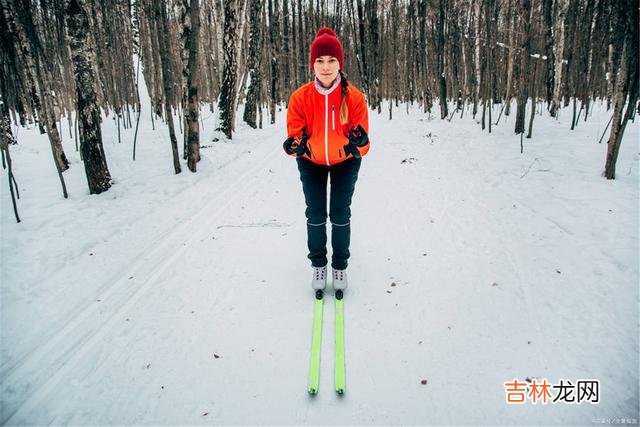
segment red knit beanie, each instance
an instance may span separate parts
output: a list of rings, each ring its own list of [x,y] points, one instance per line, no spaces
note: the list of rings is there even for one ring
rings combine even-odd
[[[337,58],[341,71],[343,68],[343,48],[335,32],[331,28],[323,27],[317,33],[310,47],[310,68],[313,70],[314,63],[317,58],[324,55],[328,55]]]

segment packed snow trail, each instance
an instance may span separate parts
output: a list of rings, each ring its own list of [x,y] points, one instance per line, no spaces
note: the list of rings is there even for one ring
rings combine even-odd
[[[105,150],[117,185],[99,197],[85,195],[82,166],[68,142],[67,154],[74,159],[69,175],[72,199],[65,201],[50,187],[42,186],[50,159],[45,140],[35,130],[23,131],[21,146],[13,149],[17,180],[24,188],[20,226],[11,223],[7,191],[2,191],[2,420],[10,424],[580,424],[608,418],[638,419],[638,124],[629,125],[620,151],[618,181],[606,181],[598,175],[606,153],[597,140],[609,117],[603,107],[572,133],[564,121],[537,117],[532,140],[525,141],[525,154],[519,154],[519,138],[512,135],[512,118],[504,118],[489,136],[468,116],[447,121],[431,120],[416,109],[396,112],[393,122],[371,111],[372,150],[364,159],[352,207],[352,254],[345,320],[346,371],[349,392],[339,398],[333,391],[334,304],[325,304],[320,393],[311,400],[306,393],[313,300],[306,250],[304,202],[295,161],[282,153],[284,110],[275,124],[256,131],[240,124],[232,142],[206,142],[198,173],[172,176],[163,127],[154,132],[144,122],[138,162],[130,163],[130,145],[113,143],[116,130],[105,121]],[[503,383],[515,379],[600,379],[600,404],[507,405]]]
[[[86,301],[80,303],[59,323],[63,325],[52,330],[53,334],[34,350],[20,358],[4,377],[3,386],[11,390],[24,388],[32,403],[20,409],[30,414],[33,410],[32,406],[40,406],[50,393],[55,393],[60,381],[68,375],[68,370],[73,370],[78,361],[90,353],[92,347],[106,337],[113,328],[117,328],[122,319],[122,315],[139,300],[154,290],[154,286],[169,269],[180,270],[174,264],[175,260],[182,255],[191,243],[202,237],[197,230],[210,228],[219,214],[231,205],[262,172],[268,161],[281,152],[271,147],[263,160],[251,166],[226,187],[219,188],[217,194],[208,189],[202,189],[204,194],[192,193],[191,198],[202,197],[206,203],[190,215],[188,219],[163,232],[138,254],[125,269],[110,277],[98,287],[98,304],[86,305]],[[30,380],[24,385],[25,377]]]

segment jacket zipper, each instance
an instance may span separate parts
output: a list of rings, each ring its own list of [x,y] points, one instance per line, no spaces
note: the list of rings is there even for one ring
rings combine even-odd
[[[326,162],[327,166],[330,166],[329,160],[328,149],[328,94],[325,94],[325,154]]]
[[[335,126],[334,113],[334,107],[336,106],[332,105],[332,130],[335,130]]]

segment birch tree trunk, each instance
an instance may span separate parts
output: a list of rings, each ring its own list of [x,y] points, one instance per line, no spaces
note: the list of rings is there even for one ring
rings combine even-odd
[[[638,8],[635,0],[621,1],[614,6],[617,10],[618,18],[618,25],[624,29],[617,29],[613,42],[614,48],[619,48],[622,43],[622,49],[619,70],[615,80],[614,109],[611,132],[607,148],[607,155],[603,175],[608,179],[615,179],[616,164],[623,134],[628,120],[633,116],[638,98],[638,38],[639,34],[638,27]],[[628,93],[629,97],[626,112],[622,118],[622,113]]]
[[[508,4],[509,28],[508,44],[507,75],[505,102],[505,115],[510,116],[510,110],[512,93],[511,91],[513,83],[514,52],[514,48],[515,40],[514,36],[515,30],[515,17],[516,15],[513,10],[514,9],[513,0],[509,0]]]
[[[589,32],[589,43],[587,47],[588,51],[588,55],[586,68],[585,103],[585,113],[584,120],[586,120],[589,114],[591,97],[592,69],[594,50],[593,48],[596,26],[600,19],[601,7],[601,1],[596,0],[596,5],[594,13]]]
[[[8,180],[7,185],[9,186],[15,218],[19,224],[21,220],[18,213],[16,199],[17,185],[15,185],[15,179],[13,175],[12,162],[9,150],[9,146],[15,144],[16,142],[11,130],[11,121],[9,117],[9,109],[4,101],[4,97],[6,92],[3,82],[1,82],[2,86],[2,90],[0,92],[0,118],[1,122],[0,129],[0,151],[2,155],[3,163],[3,167],[8,168],[7,172]]]
[[[529,124],[528,132],[526,138],[530,139],[532,136],[532,128],[536,110],[536,86],[538,75],[539,64],[539,60],[537,58],[534,64],[534,68],[533,75],[531,83],[531,108]]]
[[[247,65],[250,82],[247,94],[243,120],[250,126],[255,129],[257,126],[256,121],[257,103],[261,81],[260,67],[261,63],[261,57],[259,49],[261,42],[260,16],[261,0],[250,0],[250,30],[249,49]]]
[[[94,72],[95,62],[95,54],[89,39],[90,29],[89,30],[88,9],[85,0],[67,0],[65,13],[70,47],[75,73],[77,107],[81,148],[90,194],[98,194],[109,190],[111,177],[108,168],[102,143],[100,110],[96,102],[97,82]]]
[[[187,144],[187,151],[188,167],[190,171],[196,172],[197,168],[197,163],[200,159],[199,128],[199,109],[198,86],[197,82],[198,78],[198,63],[200,23],[200,9],[199,0],[183,0],[183,21],[182,25],[183,49],[183,73],[186,86],[183,93],[185,112],[185,132]]]
[[[552,12],[553,8],[553,0],[543,0],[544,30],[544,34],[545,42],[544,49],[547,59],[545,62],[545,69],[543,74],[545,78],[546,83],[545,90],[546,88],[545,98],[549,107],[552,101],[554,85],[554,57],[553,48],[554,44],[553,33],[553,16]]]
[[[44,102],[42,106],[43,110],[41,113],[41,118],[45,123],[54,161],[59,179],[61,183],[64,199],[68,198],[68,194],[65,181],[62,173],[68,169],[69,169],[69,163],[64,152],[60,135],[56,123],[55,117],[53,113],[53,107],[48,99],[54,96],[50,96],[45,95],[43,98]]]
[[[308,61],[305,60],[307,54],[306,50],[308,47],[306,40],[305,33],[306,35],[305,28],[306,20],[303,21],[303,5],[302,0],[297,0],[298,8],[298,57],[300,58],[299,63],[298,73],[302,81],[306,81],[309,74],[309,70]]]
[[[289,16],[289,0],[283,0],[282,23],[283,48],[282,55],[283,53],[282,63],[286,64],[290,59],[290,39]],[[292,86],[291,67],[285,65],[283,68],[284,74],[283,78],[284,87],[287,88]]]
[[[271,70],[270,98],[269,102],[270,118],[270,123],[274,125],[275,121],[276,106],[279,100],[278,81],[279,83],[279,63],[278,59],[279,55],[279,44],[278,40],[279,30],[277,14],[277,0],[268,0],[269,26],[269,47]]]
[[[616,49],[615,42],[617,28],[620,24],[620,18],[616,12],[616,3],[612,2],[609,6],[610,13],[609,26],[609,40],[608,49],[607,72],[607,90],[606,94],[607,102],[607,110],[609,110],[612,99],[614,95],[614,91],[616,75],[619,69],[620,54],[620,50]]]
[[[481,10],[482,0],[474,0],[474,34],[475,38],[474,43],[474,48],[475,82],[473,104],[473,117],[477,112],[477,104],[479,99],[481,86],[481,75],[480,52],[480,28]]]
[[[525,132],[525,118],[526,106],[529,95],[528,87],[530,83],[526,80],[529,76],[530,53],[531,37],[531,13],[532,9],[530,0],[521,0],[520,12],[523,18],[522,35],[522,41],[520,55],[520,67],[519,94],[517,102],[517,110],[515,126],[515,133],[518,134]]]
[[[36,65],[38,83],[37,86],[39,91],[41,102],[39,114],[40,119],[46,129],[56,167],[62,183],[64,198],[68,197],[62,173],[69,168],[69,163],[64,152],[60,135],[56,125],[56,120],[54,112],[54,106],[55,94],[51,89],[47,89],[51,87],[51,79],[49,73],[46,72],[46,66],[42,63],[44,59],[36,58]]]
[[[459,30],[460,41],[460,45],[462,64],[462,76],[463,81],[462,86],[462,96],[459,96],[459,103],[458,108],[463,110],[464,106],[464,102],[468,95],[468,84],[469,86],[468,71],[469,67],[468,66],[467,49],[466,47],[467,43],[465,40],[464,31],[464,27]]]
[[[235,95],[234,91],[235,87],[236,69],[236,36],[237,14],[237,0],[227,0],[224,4],[224,25],[223,44],[224,64],[222,85],[221,89],[219,106],[220,112],[220,129],[228,139],[232,139],[232,133],[234,129],[234,115],[235,109],[234,105]]]
[[[370,88],[371,92],[369,100],[371,107],[380,110],[381,101],[380,98],[380,77],[379,73],[380,67],[380,49],[378,23],[378,11],[377,0],[367,0],[366,5],[366,14],[370,29],[368,38],[369,46],[368,50],[372,52],[370,63],[368,80],[370,84]]]
[[[357,12],[358,34],[360,53],[361,72],[363,89],[367,95],[367,99],[371,99],[369,75],[369,67],[366,50],[367,45],[365,31],[366,26],[365,24],[366,20],[362,3],[362,0],[357,0]]]
[[[438,27],[438,50],[437,54],[438,58],[438,71],[439,95],[441,119],[445,119],[448,115],[447,94],[447,87],[446,83],[444,62],[445,40],[444,28],[446,15],[447,15],[447,0],[439,0]]]
[[[67,190],[62,173],[70,167],[63,149],[54,114],[52,101],[55,97],[55,93],[51,89],[53,80],[47,70],[47,66],[42,62],[46,61],[38,29],[32,13],[28,8],[28,4],[21,2],[10,2],[6,0],[2,0],[2,14],[12,32],[9,36],[13,36],[15,43],[14,51],[16,58],[12,59],[23,64],[22,76],[26,86],[30,88],[28,96],[32,105],[32,113],[37,114],[41,131],[45,129],[49,140],[54,162],[61,184],[64,198],[68,198]]]
[[[170,34],[168,19],[165,3],[163,0],[154,0],[156,35],[158,39],[160,59],[162,71],[162,78],[164,93],[164,107],[165,117],[169,130],[170,141],[172,152],[174,170],[176,174],[181,173],[181,168],[174,125],[172,109],[172,101],[174,100],[173,81],[173,68],[171,67],[170,46],[169,40]]]
[[[549,111],[552,117],[557,118],[558,110],[560,106],[560,96],[562,84],[563,60],[565,37],[564,25],[567,12],[569,5],[569,0],[557,0],[558,4],[558,12],[556,18],[556,42],[553,49],[555,62],[554,69],[554,82],[553,97]]]

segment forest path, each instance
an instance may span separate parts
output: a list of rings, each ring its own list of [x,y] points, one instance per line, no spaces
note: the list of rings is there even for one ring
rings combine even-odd
[[[508,123],[482,134],[470,117],[451,124],[413,112],[390,121],[371,113],[372,149],[363,161],[352,207],[352,256],[349,269],[350,285],[345,298],[347,393],[339,398],[333,391],[333,295],[326,293],[320,393],[312,399],[306,393],[313,298],[309,283],[303,196],[295,161],[281,152],[284,122],[256,131],[242,128],[237,141],[206,146],[198,174],[158,179],[167,186],[151,198],[159,183],[122,172],[112,200],[102,196],[63,212],[84,230],[81,214],[104,214],[111,225],[95,235],[76,234],[57,273],[21,274],[17,268],[3,272],[4,278],[28,278],[3,291],[3,327],[2,418],[8,424],[366,424],[485,423],[586,424],[614,413],[627,418],[637,406],[637,281],[637,220],[637,183],[630,177],[611,184],[596,174],[601,146],[584,142],[597,132],[594,122],[557,143],[552,137],[564,131],[555,120],[540,119],[539,139],[528,142],[522,155]],[[506,405],[503,382],[515,379],[601,379],[601,404]],[[65,223],[53,203],[53,226],[43,219],[36,229],[22,232],[27,239]],[[128,164],[117,145],[107,145],[115,168]],[[626,143],[624,169],[637,167],[633,143]],[[149,150],[164,161],[167,153],[148,143]],[[118,216],[116,204],[133,207],[127,215]],[[46,241],[64,254],[63,240]],[[22,255],[29,247],[26,243],[16,247]]]

